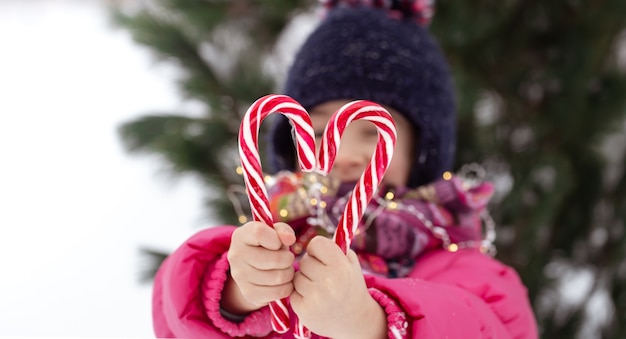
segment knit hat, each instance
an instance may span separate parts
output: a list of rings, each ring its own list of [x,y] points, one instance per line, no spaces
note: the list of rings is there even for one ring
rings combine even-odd
[[[426,28],[418,22],[424,19],[414,5],[409,11],[391,12],[363,5],[353,6],[336,6],[330,9],[321,23],[308,37],[296,55],[295,60],[288,73],[284,93],[293,98],[309,111],[316,105],[333,100],[369,100],[396,110],[410,121],[415,131],[415,152],[407,186],[414,187],[432,182],[444,172],[451,169],[454,158],[456,137],[455,118],[455,101],[450,69],[441,50]],[[274,120],[270,130],[268,146],[270,171],[274,173],[281,170],[296,170],[295,153],[288,120],[282,116]],[[392,3],[407,3],[407,1],[393,1]]]

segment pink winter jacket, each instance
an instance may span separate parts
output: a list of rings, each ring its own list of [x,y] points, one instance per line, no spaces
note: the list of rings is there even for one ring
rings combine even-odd
[[[453,253],[442,250],[434,250],[422,255],[410,274],[404,278],[391,279],[366,275],[366,281],[372,295],[387,313],[390,337],[398,336],[412,338],[538,338],[534,316],[528,301],[526,290],[516,273],[510,268],[476,250],[466,249]],[[232,322],[222,316],[219,309],[220,294],[228,273],[227,252],[234,226],[222,226],[199,231],[169,256],[160,268],[155,279],[153,294],[153,321],[156,337],[213,338],[252,337],[273,338],[293,338],[291,332],[281,336],[272,331],[268,306],[250,314],[242,322]]]

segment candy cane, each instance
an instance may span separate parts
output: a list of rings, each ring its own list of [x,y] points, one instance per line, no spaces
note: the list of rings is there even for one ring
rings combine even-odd
[[[254,220],[261,221],[270,226],[274,224],[262,171],[258,147],[258,135],[262,121],[269,115],[276,112],[281,113],[287,117],[294,128],[300,169],[306,172],[314,170],[316,165],[315,152],[315,135],[309,115],[303,107],[288,96],[280,95],[267,95],[254,102],[247,111],[241,124],[239,132],[239,150],[244,180]],[[272,328],[279,333],[285,333],[289,328],[289,315],[287,307],[287,298],[269,304],[272,317]]]
[[[378,143],[369,164],[360,178],[352,193],[340,220],[334,235],[334,240],[345,253],[350,246],[352,239],[367,205],[378,187],[391,161],[396,141],[396,131],[394,122],[389,112],[377,104],[362,100],[348,103],[339,109],[331,118],[326,127],[322,140],[319,156],[319,170],[324,174],[328,174],[333,166],[340,144],[341,137],[347,125],[356,120],[366,120],[374,123],[378,131]]]

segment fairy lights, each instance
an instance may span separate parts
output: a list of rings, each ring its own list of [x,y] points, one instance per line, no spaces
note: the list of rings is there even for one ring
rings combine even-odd
[[[494,244],[495,238],[495,223],[488,211],[483,211],[481,218],[483,226],[483,239],[458,242],[452,241],[445,227],[436,225],[420,211],[410,204],[403,204],[402,199],[398,199],[393,191],[389,191],[381,196],[373,197],[380,205],[367,218],[366,224],[370,224],[383,210],[388,210],[406,213],[414,217],[430,231],[442,244],[442,248],[453,253],[465,248],[475,248],[486,254],[494,256],[496,252]],[[309,213],[315,217],[307,219],[317,226],[323,228],[325,233],[334,232],[335,225],[329,225],[329,215],[340,215],[342,209],[341,205],[346,203],[349,194],[336,200],[334,204],[330,205],[322,199],[324,194],[334,194],[336,188],[324,178],[319,178],[314,175],[308,175],[294,180],[292,184],[301,186],[296,189],[292,200],[293,204],[279,210],[278,214],[284,221],[288,218],[298,217],[302,212],[294,208],[298,201],[305,206],[310,205]],[[241,206],[235,202],[234,197],[228,194],[237,212],[239,224],[243,224],[249,221]],[[435,192],[425,192],[429,187],[421,187],[415,190],[421,192],[420,199],[436,202],[437,198]],[[263,180],[269,185],[276,183],[276,177],[265,175]],[[444,172],[442,176],[443,180],[451,180],[454,175],[450,172]],[[303,248],[293,248],[294,253],[299,254],[303,252]],[[235,171],[239,174],[243,173],[241,167],[237,167]],[[402,196],[411,196],[410,192]],[[297,244],[293,246],[302,246]]]

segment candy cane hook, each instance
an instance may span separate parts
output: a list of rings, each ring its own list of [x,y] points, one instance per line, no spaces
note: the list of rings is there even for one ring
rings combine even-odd
[[[378,130],[378,142],[370,162],[354,188],[334,234],[334,240],[345,254],[350,245],[366,207],[381,182],[386,171],[391,162],[397,136],[394,122],[389,112],[379,105],[368,101],[361,100],[351,102],[340,108],[330,119],[325,129],[319,155],[319,170],[327,176],[333,166],[340,144],[341,137],[347,126],[352,122],[358,120],[366,120],[372,122]]]
[[[272,113],[281,113],[288,118],[295,132],[298,159],[300,168],[306,172],[314,170],[316,165],[315,152],[315,134],[308,114],[301,105],[289,97],[282,95],[267,95],[254,102],[247,111],[241,124],[239,132],[239,150],[244,180],[254,220],[263,222],[268,225],[273,226],[273,221],[267,191],[263,177],[258,146],[258,136],[262,121]],[[269,306],[272,314],[272,328],[279,333],[285,333],[289,328],[289,315],[287,307],[287,298],[279,301],[271,302]]]

